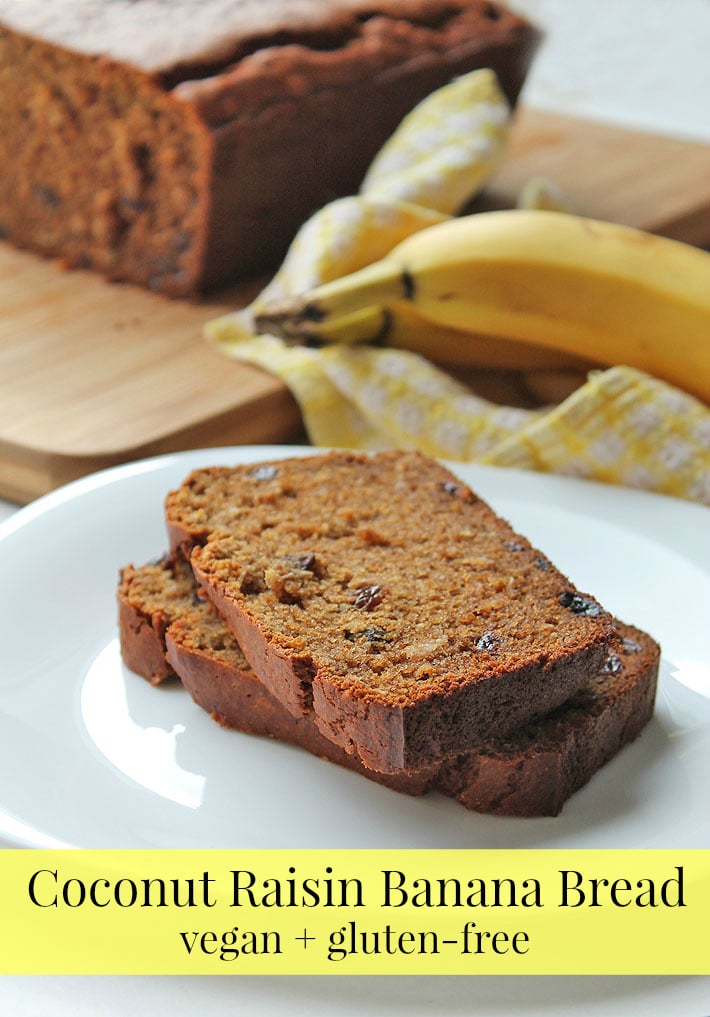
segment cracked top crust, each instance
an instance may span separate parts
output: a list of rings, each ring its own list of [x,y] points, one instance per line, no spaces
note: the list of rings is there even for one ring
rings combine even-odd
[[[359,35],[364,24],[382,19],[438,30],[463,13],[475,21],[476,31],[496,36],[528,23],[500,5],[482,0],[397,0],[327,0],[51,0],[0,0],[0,22],[9,28],[75,52],[124,62],[151,74],[161,74],[182,67],[186,68],[228,63],[258,49],[299,41],[316,49],[336,49]]]

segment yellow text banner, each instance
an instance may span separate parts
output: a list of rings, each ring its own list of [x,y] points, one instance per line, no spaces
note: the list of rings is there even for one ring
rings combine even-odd
[[[707,917],[710,912],[710,850],[233,850],[11,850],[0,853],[0,973],[149,974],[443,974],[685,975],[710,973],[710,952],[707,947]]]

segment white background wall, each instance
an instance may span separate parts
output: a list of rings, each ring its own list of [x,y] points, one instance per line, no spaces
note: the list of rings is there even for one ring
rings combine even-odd
[[[524,101],[537,107],[635,127],[710,142],[710,0],[509,0],[509,5],[544,28],[547,37],[525,86]]]

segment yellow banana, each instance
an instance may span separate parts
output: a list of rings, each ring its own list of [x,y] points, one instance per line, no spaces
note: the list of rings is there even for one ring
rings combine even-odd
[[[557,349],[537,347],[512,339],[449,327],[423,317],[413,304],[400,302],[387,310],[387,327],[382,329],[381,341],[392,347],[412,350],[441,365],[463,368],[472,367],[484,369],[521,370],[576,368],[586,370],[595,365],[587,360]]]
[[[256,322],[259,328],[293,339],[321,338],[327,341],[359,341],[376,338],[388,341],[388,331],[403,306],[415,311],[415,323],[432,323],[428,355],[440,360],[430,350],[442,328],[453,343],[460,332],[460,364],[475,362],[473,335],[494,337],[558,351],[601,364],[624,364],[637,367],[710,401],[710,255],[684,244],[625,227],[553,211],[512,210],[454,218],[415,233],[398,245],[385,258],[350,275],[319,286],[296,301],[266,310]],[[421,352],[426,329],[413,329],[409,347]],[[341,338],[338,333],[340,319],[350,323]]]
[[[385,342],[390,347],[415,351],[433,362],[443,365],[467,368],[522,370],[590,369],[594,363],[554,349],[545,349],[498,337],[464,332],[437,323],[423,317],[409,304],[400,302],[387,308],[372,306],[336,319],[326,318],[306,340],[309,345],[375,343]]]
[[[439,324],[421,316],[410,304],[400,302],[387,308],[372,306],[335,319],[327,318],[302,338],[308,345],[315,346],[335,344],[353,345],[365,343],[378,344],[385,343],[390,347],[414,351],[434,362],[448,367],[517,370],[545,370],[574,369],[585,371],[595,366],[593,362],[553,349],[546,349],[503,338],[462,331]],[[258,323],[266,320],[265,316],[257,314]]]

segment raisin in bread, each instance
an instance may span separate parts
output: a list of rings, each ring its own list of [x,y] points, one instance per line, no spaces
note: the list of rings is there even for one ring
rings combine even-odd
[[[119,591],[121,648],[129,668],[151,681],[177,674],[197,704],[209,712],[219,723],[245,732],[266,735],[302,747],[313,754],[356,771],[395,790],[415,795],[434,789],[459,800],[466,808],[503,815],[533,816],[557,815],[568,797],[589,780],[600,767],[639,734],[653,712],[659,654],[655,641],[639,630],[615,621],[616,645],[587,687],[550,715],[513,733],[507,739],[491,740],[468,753],[432,766],[424,772],[383,775],[367,769],[357,758],[323,737],[309,716],[293,717],[259,682],[246,661],[239,646],[197,586],[186,562],[164,560],[160,563],[123,570]]]
[[[342,452],[257,465],[196,471],[165,502],[172,547],[191,554],[192,568],[263,683],[293,715],[311,714],[324,735],[381,772],[416,771],[495,736],[503,735],[568,700],[604,662],[612,632],[610,618],[595,600],[579,591],[555,567],[448,470],[419,453],[387,452],[370,455]]]

